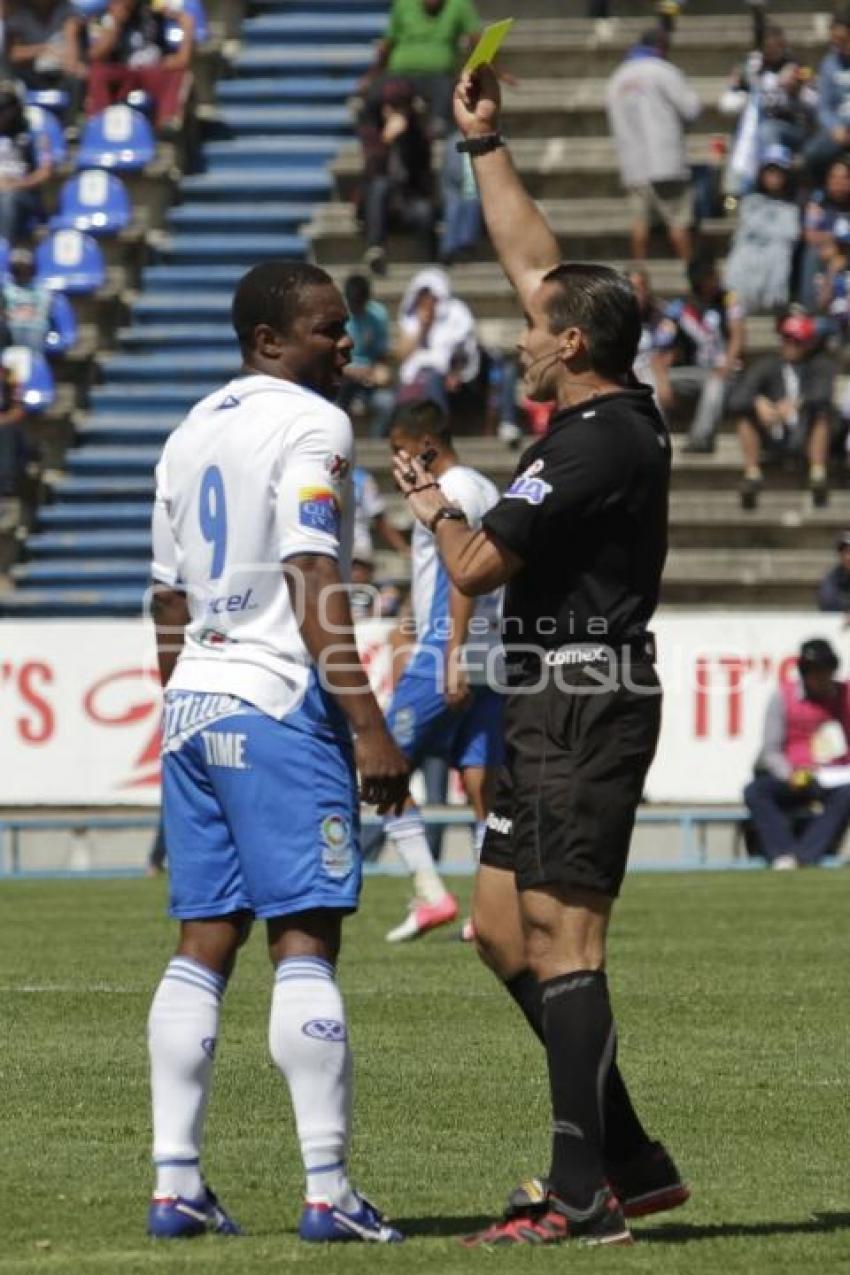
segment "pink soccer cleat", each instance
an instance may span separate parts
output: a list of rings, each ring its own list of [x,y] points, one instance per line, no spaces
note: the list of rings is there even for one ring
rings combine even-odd
[[[393,943],[408,941],[417,938],[431,930],[452,922],[457,918],[459,910],[457,900],[448,891],[436,904],[430,904],[418,899],[413,900],[406,918],[401,924],[387,933],[386,941]]]

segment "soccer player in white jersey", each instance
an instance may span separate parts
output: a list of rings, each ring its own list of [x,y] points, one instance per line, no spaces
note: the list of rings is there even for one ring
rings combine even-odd
[[[299,1233],[304,1240],[399,1240],[401,1236],[349,1183],[346,1164],[350,1120],[351,1068],[345,1013],[334,975],[343,917],[357,908],[360,880],[357,769],[364,801],[399,810],[407,793],[407,764],[389,735],[355,650],[346,582],[350,552],[352,433],[348,416],[332,405],[350,350],[344,301],[326,272],[302,263],[269,262],[250,270],[236,289],[232,317],[244,358],[243,374],[198,404],[166,443],[159,465],[153,527],[153,607],[164,696],[163,804],[170,864],[171,914],[180,921],[180,942],[154,997],[149,1020],[156,1186],[147,1225],[156,1238],[239,1232],[201,1176],[200,1157],[222,996],[253,917],[265,920],[275,978],[269,1029],[270,1054],[289,1086],[307,1182]]]
[[[387,721],[396,741],[415,769],[425,756],[440,755],[458,769],[475,815],[475,848],[478,853],[484,833],[490,783],[503,759],[502,695],[491,687],[498,678],[501,659],[501,589],[477,599],[465,598],[450,581],[439,555],[435,537],[417,520],[412,537],[412,603],[417,641],[387,710]],[[431,400],[402,405],[393,416],[389,438],[394,454],[403,451],[423,459],[430,476],[471,526],[478,527],[484,514],[500,499],[495,484],[477,471],[460,463],[443,409]],[[419,809],[410,800],[404,812],[385,819],[385,831],[413,877],[415,896],[405,919],[385,936],[389,942],[406,941],[457,918],[458,906],[437,872]]]

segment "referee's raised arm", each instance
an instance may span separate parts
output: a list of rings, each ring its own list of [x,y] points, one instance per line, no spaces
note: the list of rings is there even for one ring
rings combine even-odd
[[[524,308],[546,273],[559,263],[560,255],[558,243],[542,212],[523,185],[500,131],[501,95],[498,79],[488,64],[471,73],[465,73],[458,82],[454,97],[454,117],[465,140],[457,145],[471,155],[489,237],[500,263],[519,296]]]

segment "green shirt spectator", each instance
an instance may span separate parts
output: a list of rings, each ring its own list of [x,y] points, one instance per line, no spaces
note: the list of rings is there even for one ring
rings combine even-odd
[[[385,38],[390,47],[386,66],[390,73],[398,75],[441,74],[451,73],[456,69],[460,42],[463,37],[474,37],[481,28],[481,22],[472,0],[442,0],[442,4],[426,0],[394,0]]]

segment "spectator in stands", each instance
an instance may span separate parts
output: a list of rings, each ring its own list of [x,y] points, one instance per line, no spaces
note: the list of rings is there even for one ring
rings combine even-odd
[[[818,608],[825,612],[843,612],[846,616],[850,616],[850,530],[844,530],[837,539],[836,546],[838,561],[823,577],[818,588]]]
[[[629,269],[628,278],[637,297],[641,316],[641,337],[633,370],[637,379],[654,387],[653,353],[656,347],[656,332],[664,316],[663,308],[653,293],[649,274],[645,266],[637,265]]]
[[[407,289],[400,305],[397,349],[402,398],[432,399],[456,419],[480,412],[482,361],[475,321],[469,307],[452,293],[449,277],[442,269],[429,268],[416,273]]]
[[[390,225],[394,223],[421,235],[426,260],[436,257],[435,225],[436,213],[431,166],[431,146],[409,82],[405,80],[383,81],[379,100],[370,99],[361,117],[360,136],[364,154],[364,187],[362,208],[367,246],[364,261],[375,274],[384,274],[386,270],[386,242]]]
[[[0,500],[14,499],[18,494],[25,467],[28,450],[24,432],[26,413],[20,401],[18,389],[8,368],[0,362]]]
[[[53,294],[36,280],[34,259],[31,250],[19,247],[10,254],[8,276],[0,284],[0,301],[2,305],[2,321],[8,344],[25,347],[38,352],[45,352],[51,327],[51,314],[53,303]]]
[[[176,130],[180,127],[188,86],[187,71],[191,62],[194,37],[194,22],[188,14],[170,0],[111,0],[106,12],[96,24],[89,51],[91,61],[87,107],[89,114],[94,114],[117,102],[123,101],[129,93],[139,90],[149,95],[154,102],[156,126],[160,129]],[[178,24],[183,38],[177,50],[171,51],[166,35],[168,21]]]
[[[804,245],[800,268],[800,300],[807,309],[813,309],[817,302],[815,283],[816,276],[821,268],[821,251],[831,238],[836,221],[840,219],[850,219],[850,158],[843,157],[830,164],[823,189],[815,192],[807,203],[804,214]]]
[[[658,28],[645,34],[608,81],[606,96],[608,118],[616,145],[622,183],[628,193],[631,217],[631,255],[637,262],[647,259],[650,231],[655,216],[666,225],[673,251],[684,261],[691,257],[691,225],[693,218],[693,196],[685,146],[685,128],[697,118],[700,108],[699,99],[680,70],[669,61],[669,36]]]
[[[456,143],[463,136],[456,130],[448,139],[445,147],[440,182],[443,227],[440,242],[439,256],[442,264],[450,265],[473,251],[481,235],[482,227],[481,205],[469,155],[457,152]]]
[[[30,132],[20,97],[14,84],[3,80],[0,84],[0,238],[13,243],[27,236],[43,217],[41,190],[51,175],[52,165],[48,150]]]
[[[459,62],[474,46],[482,24],[472,0],[393,0],[386,33],[377,45],[374,63],[361,81],[360,92],[367,94],[367,106],[381,103],[385,73],[393,78],[402,77],[411,82],[416,93],[426,101],[434,135],[444,135],[451,126],[453,91]]]
[[[818,348],[817,325],[812,317],[802,313],[786,315],[779,325],[780,349],[775,353],[763,356],[746,369],[729,394],[728,411],[738,417],[737,429],[743,455],[744,473],[741,494],[742,507],[747,510],[756,509],[762,482],[760,460],[763,447],[782,453],[805,453],[809,467],[809,486],[815,506],[822,507],[828,503],[828,457],[834,418],[833,399],[836,372],[835,359]]]
[[[6,57],[13,73],[30,90],[59,89],[67,95],[66,119],[74,119],[82,101],[87,70],[82,54],[83,20],[80,14],[68,0],[16,0],[6,23]]]
[[[768,148],[777,145],[786,146],[794,155],[800,151],[815,128],[817,100],[810,68],[803,65],[791,52],[783,28],[773,23],[765,25],[759,45],[733,74],[732,81],[720,98],[720,111],[740,119],[731,153],[729,189],[734,194],[747,193],[755,183],[758,162]]]
[[[774,870],[818,865],[827,855],[836,851],[850,820],[850,685],[835,678],[840,663],[828,640],[816,638],[803,642],[798,659],[799,682],[784,681],[768,703],[761,751],[757,760],[755,778],[743,791],[762,853]]]
[[[840,218],[835,221],[829,235],[823,239],[818,249],[820,269],[814,281],[815,308],[820,320],[820,330],[842,343],[846,342],[850,322],[850,219]]]
[[[354,273],[347,278],[344,285],[344,294],[349,311],[348,332],[352,340],[351,361],[345,370],[345,379],[338,398],[339,407],[348,412],[364,411],[369,417],[371,437],[385,437],[396,397],[391,387],[392,375],[388,360],[390,341],[390,323],[386,307],[372,298],[370,281],[364,274]]]
[[[741,200],[730,256],[725,267],[725,280],[747,313],[775,310],[786,306],[789,300],[793,257],[799,239],[801,222],[792,173],[793,157],[787,147],[773,143],[765,152],[758,174],[755,191]]]
[[[831,162],[850,148],[850,16],[839,11],[833,19],[831,30],[831,47],[821,63],[818,74],[819,96],[817,119],[819,130],[805,148],[805,159],[814,179],[820,180]]]
[[[667,307],[663,318],[657,327],[652,365],[658,400],[665,414],[692,405],[695,409],[684,450],[693,453],[708,453],[714,450],[716,432],[723,418],[728,385],[740,367],[745,341],[744,313],[734,295],[724,290],[716,263],[710,257],[694,259],[688,266],[689,295]]]

